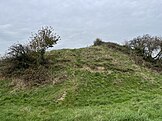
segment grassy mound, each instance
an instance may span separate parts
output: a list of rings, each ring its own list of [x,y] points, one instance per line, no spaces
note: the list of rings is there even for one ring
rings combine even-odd
[[[25,121],[25,120],[42,121],[103,121],[162,121],[162,75],[156,72],[140,66],[135,63],[133,59],[128,55],[123,53],[120,49],[116,50],[110,47],[104,45],[102,46],[98,46],[79,49],[68,49],[51,51],[46,54],[52,61],[52,65],[49,71],[53,74],[51,84],[44,85],[29,89],[24,89],[20,90],[19,87],[12,87],[11,81],[7,80],[0,80],[0,120]]]

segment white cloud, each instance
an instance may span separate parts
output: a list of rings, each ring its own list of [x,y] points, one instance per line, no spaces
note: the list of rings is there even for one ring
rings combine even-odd
[[[9,45],[18,41],[23,42],[27,40],[31,32],[37,32],[35,31],[44,25],[50,25],[54,27],[57,33],[61,35],[62,39],[56,47],[56,48],[71,47],[81,47],[86,46],[93,42],[94,38],[100,37],[106,40],[112,40],[118,42],[124,41],[126,39],[130,39],[135,36],[147,33],[152,34],[160,35],[162,32],[161,27],[162,29],[162,15],[161,10],[162,12],[161,4],[162,6],[162,1],[156,0],[85,0],[87,1],[79,0],[74,1],[70,0],[59,1],[61,0],[25,0],[27,1],[19,0],[11,0],[9,1],[1,1],[0,8],[1,8],[0,15],[0,39],[1,51],[5,50]]]

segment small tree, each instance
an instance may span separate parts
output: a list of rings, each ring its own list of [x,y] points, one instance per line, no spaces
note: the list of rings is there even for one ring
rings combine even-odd
[[[37,82],[41,83],[43,81],[47,81],[47,78],[49,78],[48,73],[48,69],[45,68],[49,67],[45,65],[47,65],[45,57],[45,53],[48,48],[52,47],[56,44],[59,39],[60,41],[60,36],[56,35],[56,33],[53,33],[53,28],[51,27],[42,27],[39,31],[30,38],[31,39],[28,44],[24,45],[20,44],[16,44],[12,45],[9,49],[9,51],[6,56],[2,59],[0,61],[0,75],[2,75],[4,77],[10,77],[19,78],[26,82],[27,81]]]
[[[44,59],[45,52],[46,50],[56,44],[59,39],[60,41],[60,36],[59,36],[55,33],[52,32],[54,31],[52,27],[42,27],[42,29],[37,32],[39,33],[32,35],[30,44],[29,45],[32,51],[34,51],[37,55],[38,56],[37,59],[37,64],[41,64],[45,62],[45,57]]]
[[[127,42],[126,45],[127,47],[135,51],[138,55],[143,56],[144,59],[150,61],[156,61],[161,59],[162,57],[162,38],[160,37],[155,36],[151,36],[147,34],[145,35],[141,36],[143,37],[140,36],[136,38],[134,38],[134,39]]]

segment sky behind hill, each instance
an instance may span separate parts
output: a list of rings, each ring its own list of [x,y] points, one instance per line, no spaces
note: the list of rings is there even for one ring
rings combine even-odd
[[[96,38],[98,37],[104,40],[122,43],[127,40],[131,39],[139,35],[148,34],[162,36],[162,0],[84,0],[46,0],[0,0],[0,9],[1,7],[0,16],[0,54],[4,53],[7,48],[14,43],[24,43],[28,41],[31,32],[35,32],[43,26],[52,26],[56,31],[56,33],[60,35],[62,39],[55,47],[56,49],[61,48],[70,48],[85,47],[91,45]]]

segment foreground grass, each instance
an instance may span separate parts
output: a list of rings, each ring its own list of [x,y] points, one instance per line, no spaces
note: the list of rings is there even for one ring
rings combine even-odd
[[[109,49],[105,47],[92,47],[88,48],[73,50],[64,50],[54,51],[49,53],[49,57],[53,60],[54,64],[52,66],[50,71],[54,74],[53,80],[53,84],[50,84],[32,88],[33,89],[23,89],[21,90],[14,87],[10,87],[11,82],[6,80],[0,81],[0,120],[5,121],[26,121],[30,121],[28,120],[37,121],[103,121],[162,121],[162,77],[159,73],[153,72],[148,69],[139,66],[135,64],[133,60],[131,60],[129,56],[124,54],[121,52],[116,51],[115,53],[113,49]]]

